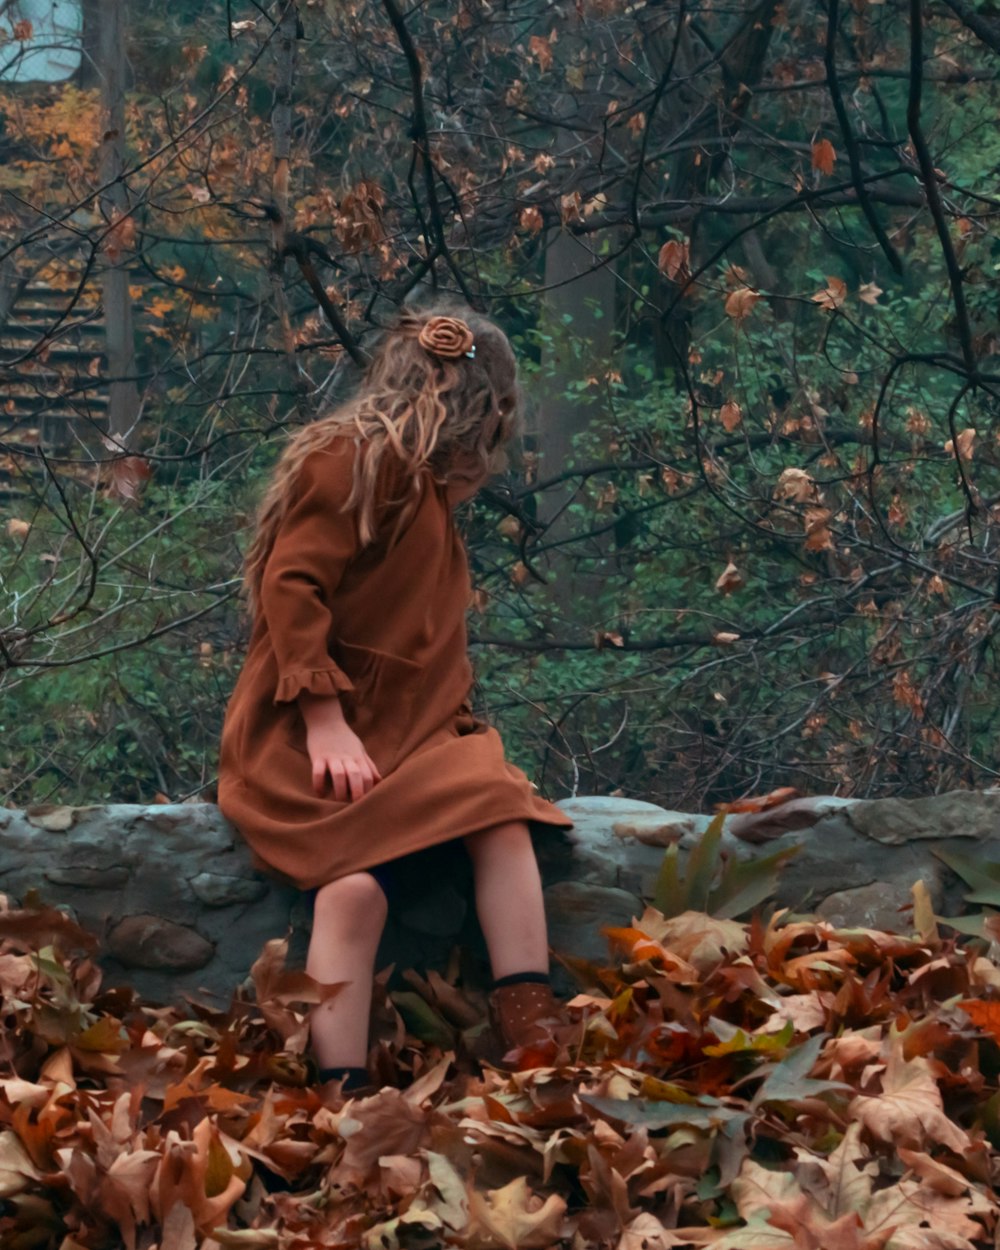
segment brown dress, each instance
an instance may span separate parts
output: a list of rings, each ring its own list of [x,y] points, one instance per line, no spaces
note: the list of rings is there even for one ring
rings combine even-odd
[[[261,599],[245,662],[228,707],[221,739],[218,806],[249,843],[258,866],[305,889],[472,832],[515,819],[564,828],[573,824],[560,810],[534,793],[524,773],[506,761],[498,732],[473,715],[467,698],[474,678],[468,657],[465,617],[471,594],[467,557],[443,488],[424,472],[418,509],[395,545],[389,546],[390,511],[383,503],[376,515],[382,521],[374,543],[361,550],[355,515],[339,510],[350,493],[354,458],[365,451],[351,436],[335,436],[327,446],[308,454],[263,573]],[[302,691],[340,696],[345,715],[383,776],[370,792],[354,802],[314,794],[303,719],[296,697]],[[387,500],[402,493],[401,464],[387,452],[379,488]]]

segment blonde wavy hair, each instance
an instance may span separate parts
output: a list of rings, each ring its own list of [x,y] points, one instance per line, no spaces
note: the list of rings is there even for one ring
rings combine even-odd
[[[438,303],[404,310],[379,338],[356,393],[340,406],[294,434],[284,448],[257,510],[254,536],[244,558],[241,595],[251,616],[257,614],[263,570],[289,505],[303,460],[338,436],[352,436],[366,451],[356,458],[352,491],[341,511],[356,510],[361,545],[372,543],[378,528],[376,510],[384,503],[400,505],[392,538],[401,533],[420,499],[418,475],[427,467],[441,484],[455,474],[488,476],[506,467],[506,445],[522,430],[522,400],[514,354],[506,335],[491,320],[458,303]],[[409,485],[401,500],[379,500],[377,486],[387,455],[401,460]],[[439,317],[453,321],[466,342],[471,331],[472,354],[455,354],[449,333],[448,354],[442,356],[424,344],[434,342]]]

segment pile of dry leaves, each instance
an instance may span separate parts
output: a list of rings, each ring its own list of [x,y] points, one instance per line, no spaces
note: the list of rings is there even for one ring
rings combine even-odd
[[[271,943],[254,967],[256,1001],[236,999],[228,1010],[150,1007],[122,988],[102,991],[89,937],[55,909],[0,914],[3,1071],[0,1088],[0,1246],[29,1250],[128,1247],[186,1250],[234,1247],[566,1247],[641,1250],[693,1245],[725,1250],[953,1250],[995,1245],[1000,1127],[1000,967],[980,946],[966,949],[939,931],[918,888],[912,938],[779,916],[747,925],[690,912],[668,920],[651,908],[632,928],[607,930],[612,956],[605,967],[571,962],[584,991],[570,1002],[572,1021],[510,1076],[473,1061],[469,1045],[482,1017],[482,1000],[439,977],[412,977],[400,1005],[379,980],[374,1063],[398,1083],[373,1096],[325,1107],[304,1062],[307,1004],[324,991],[284,967],[283,943]]]

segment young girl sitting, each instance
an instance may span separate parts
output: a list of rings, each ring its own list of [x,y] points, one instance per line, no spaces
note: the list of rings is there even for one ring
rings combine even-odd
[[[354,399],[297,433],[284,449],[262,503],[245,564],[244,588],[254,621],[248,654],[227,710],[221,743],[218,795],[219,807],[249,843],[258,866],[314,894],[314,918],[306,969],[320,982],[350,982],[311,1015],[312,1047],[322,1080],[341,1080],[341,1092],[364,1087],[374,962],[389,903],[415,854],[442,842],[471,857],[477,911],[491,961],[490,1018],[508,1050],[538,1039],[557,1007],[549,986],[547,937],[540,878],[528,823],[568,828],[572,821],[534,793],[525,775],[505,760],[499,733],[471,714],[465,616],[472,592],[466,554],[451,512],[504,463],[504,447],[520,428],[516,361],[504,333],[480,314],[409,310],[384,334]]]

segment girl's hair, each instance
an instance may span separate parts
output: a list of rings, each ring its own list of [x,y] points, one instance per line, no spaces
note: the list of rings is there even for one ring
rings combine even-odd
[[[351,435],[366,451],[355,460],[353,489],[342,510],[356,509],[361,545],[369,545],[376,535],[376,505],[386,502],[402,504],[394,533],[399,534],[419,503],[418,473],[427,466],[441,483],[459,466],[463,473],[495,473],[506,465],[504,446],[521,430],[521,397],[514,354],[506,336],[492,321],[464,306],[437,301],[432,305],[407,308],[387,327],[376,346],[356,394],[327,415],[309,424],[290,438],[276,464],[257,512],[255,533],[244,559],[242,595],[252,616],[256,614],[263,570],[291,499],[302,463],[311,452],[327,445],[333,437]],[[464,321],[473,335],[474,354],[447,358],[423,346],[417,337],[432,318],[443,316]],[[378,501],[376,487],[387,454],[401,462],[410,486],[402,500]]]

